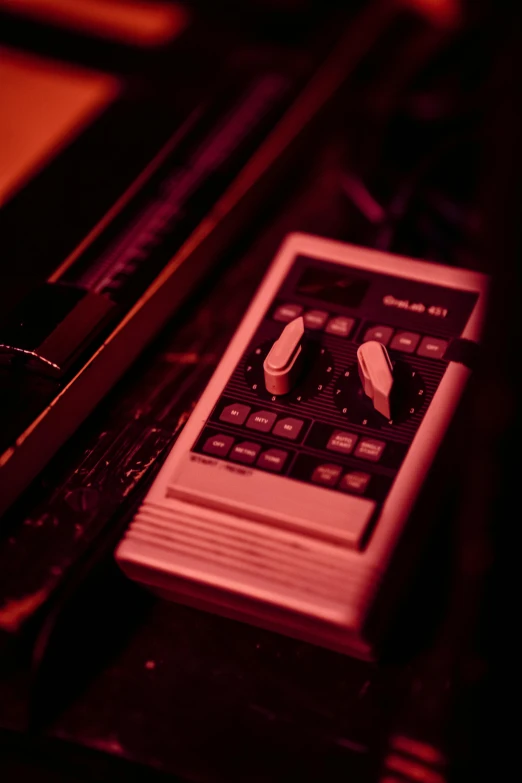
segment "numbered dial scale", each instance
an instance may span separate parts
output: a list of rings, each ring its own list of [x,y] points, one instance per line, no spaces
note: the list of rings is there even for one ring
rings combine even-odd
[[[463,390],[469,371],[457,358],[463,342],[479,340],[487,282],[484,275],[394,256],[302,234],[287,237],[211,380],[116,552],[120,565],[130,575],[170,598],[266,627],[360,657],[372,657],[382,628],[376,628],[372,616],[409,514]]]

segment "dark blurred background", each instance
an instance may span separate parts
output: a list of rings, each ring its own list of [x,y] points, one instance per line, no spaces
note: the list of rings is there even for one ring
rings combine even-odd
[[[34,70],[50,59],[69,74],[88,70],[116,91],[72,136],[63,133],[8,180],[0,199],[1,274],[11,281],[14,266],[48,277],[96,223],[196,105],[219,111],[244,74],[278,70],[290,83],[288,102],[319,73],[324,106],[302,121],[300,140],[246,221],[238,218],[228,241],[163,330],[4,517],[0,533],[0,769],[5,781],[164,780],[195,781],[378,781],[390,783],[511,779],[514,762],[515,681],[518,664],[509,557],[518,517],[520,277],[520,10],[506,3],[471,0],[354,1],[343,4],[305,0],[237,2],[133,3],[130,16],[125,2],[0,2],[0,133],[12,138],[11,105],[26,106],[33,100],[18,82],[8,92],[7,63],[23,60]],[[492,277],[491,301],[482,353],[443,452],[444,491],[431,500],[438,523],[419,562],[415,581],[379,664],[365,664],[276,635],[158,600],[123,578],[112,561],[113,548],[208,380],[284,235],[296,229],[422,259],[483,271]],[[409,741],[406,766],[397,767],[398,737]],[[40,122],[22,111],[20,122]]]

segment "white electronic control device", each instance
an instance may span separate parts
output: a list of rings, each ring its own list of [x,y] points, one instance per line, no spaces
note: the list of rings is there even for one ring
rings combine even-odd
[[[377,611],[383,595],[392,595],[387,578],[410,514],[469,376],[468,356],[480,337],[488,279],[479,273],[408,259],[300,233],[286,238],[212,378],[115,553],[120,565],[129,576],[174,600],[265,627],[362,658],[373,658],[390,612]]]

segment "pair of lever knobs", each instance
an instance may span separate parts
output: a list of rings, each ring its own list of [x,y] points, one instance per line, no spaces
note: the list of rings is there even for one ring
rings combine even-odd
[[[270,394],[279,396],[287,394],[295,385],[303,369],[303,339],[305,331],[304,319],[300,316],[289,322],[272,346],[263,363],[264,377],[266,389]],[[358,348],[357,357],[359,375],[364,393],[372,400],[374,409],[388,419],[391,418],[390,400],[393,384],[393,369],[386,347],[377,341],[367,341]]]

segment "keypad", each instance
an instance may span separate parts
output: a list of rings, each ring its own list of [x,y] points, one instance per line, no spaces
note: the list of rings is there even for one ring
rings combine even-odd
[[[384,497],[395,471],[399,467],[408,446],[319,422],[312,422],[309,418],[287,415],[281,412],[223,397],[212,415],[215,431],[203,433],[195,450],[240,465],[279,475],[286,475],[326,489],[368,497],[378,500]],[[376,476],[367,467],[376,464],[384,474]],[[296,444],[299,449],[304,449],[308,454],[295,453]],[[220,426],[226,426],[228,430],[220,431]],[[294,448],[282,446],[285,442]]]
[[[259,406],[253,405],[251,396],[244,401],[222,397],[211,418],[216,431],[200,437],[196,450],[222,459],[279,475],[285,475],[323,488],[383,500],[407,451],[409,445],[379,436],[374,423],[347,417],[346,427],[313,420],[310,409],[305,408],[309,417],[297,415],[296,403],[301,403],[300,398],[267,400],[263,406],[261,388],[251,385],[249,390],[259,396]],[[349,351],[349,342],[354,341],[356,346],[365,341],[375,340],[387,346],[394,361],[409,361],[407,354],[424,358],[442,360],[450,341],[383,323],[361,321],[354,317],[321,307],[313,307],[282,300],[271,309],[271,320],[283,325],[302,315],[310,340],[318,341],[335,355],[330,346],[338,345],[338,350]],[[337,358],[333,367],[332,378],[344,368]],[[348,370],[355,358],[343,360]],[[360,431],[361,424],[368,424],[368,434]],[[289,402],[292,406],[285,411],[280,408]],[[273,326],[270,335],[278,335],[278,331]],[[279,410],[270,410],[272,401]],[[329,415],[326,407],[323,415]]]
[[[290,441],[300,441],[310,425],[310,419],[288,416],[261,408],[250,406],[228,399],[223,399],[216,409],[212,417],[215,422],[219,422],[238,427],[243,427],[247,430],[267,433],[276,438],[280,438]]]
[[[399,351],[408,354],[416,353],[419,357],[438,359],[443,359],[449,340],[429,336],[423,336],[416,332],[395,329],[385,324],[376,324],[366,328],[359,338],[360,342],[375,340],[395,351]],[[328,334],[344,338],[348,338],[353,331],[356,319],[352,317],[333,314],[323,309],[305,309],[302,305],[295,303],[286,303],[278,305],[273,312],[273,319],[282,323],[288,323],[300,315],[303,315],[306,328],[310,330],[320,331],[324,330]]]
[[[409,354],[415,353],[419,356],[428,358],[443,359],[446,350],[448,345],[448,340],[429,336],[422,336],[418,333],[401,330],[395,330],[391,327],[384,325],[375,325],[366,329],[363,333],[362,342],[373,340],[379,342],[393,350],[403,352]]]
[[[299,454],[290,471],[291,477],[310,482],[318,487],[373,498],[377,500],[383,499],[388,491],[391,484],[391,477],[382,475],[373,475],[365,470],[353,469],[335,462],[331,462],[313,457],[311,455]]]
[[[398,469],[407,451],[407,445],[395,441],[373,438],[360,434],[356,434],[347,430],[336,428],[321,422],[315,422],[307,433],[304,444],[310,448],[324,453],[324,461],[337,459],[344,457],[350,462],[363,460],[367,463],[373,461],[377,462],[384,467],[393,470]],[[364,444],[360,453],[359,444]],[[377,459],[371,459],[373,455]]]
[[[311,309],[305,310],[301,305],[293,303],[285,303],[276,307],[271,318],[281,323],[287,323],[302,315],[307,329],[319,331],[323,330],[327,333],[341,337],[348,338],[353,330],[356,320],[355,318],[341,315],[336,315],[322,309]]]
[[[332,459],[328,459],[326,451],[323,458],[309,454],[297,454],[297,463],[292,462],[296,452],[291,449],[278,447],[262,441],[266,433],[260,433],[260,440],[237,437],[218,431],[213,432],[206,428],[202,434],[195,450],[218,458],[274,473],[287,475],[329,489],[368,496],[378,499],[384,496],[391,481],[391,473],[388,465],[390,460],[383,461],[387,473],[379,476],[372,475],[364,469],[363,463],[379,463],[383,455],[392,454],[396,444],[363,437],[322,425],[327,428],[327,433],[322,433],[323,451],[327,443],[331,441],[342,445],[342,449],[348,448],[347,443],[353,444],[349,453],[343,450],[337,452],[338,456],[347,460],[351,465],[335,461],[334,452],[330,451]],[[402,458],[405,450],[402,446],[396,458]],[[282,417],[279,421],[284,422],[286,417]],[[273,431],[267,437],[274,437]],[[356,467],[356,463],[360,463],[361,468]],[[237,432],[247,431],[239,428]]]

